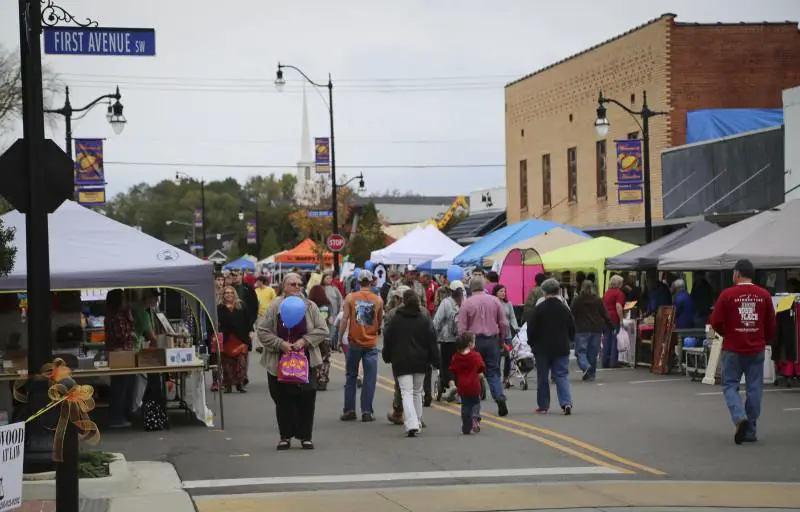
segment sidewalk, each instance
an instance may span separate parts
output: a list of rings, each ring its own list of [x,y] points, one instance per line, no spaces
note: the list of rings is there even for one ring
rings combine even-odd
[[[194,507],[188,494],[183,490],[181,481],[172,465],[168,463],[158,462],[129,462],[118,453],[119,459],[110,465],[111,476],[106,478],[92,479],[84,479],[80,481],[81,512],[136,512],[147,511],[194,512]],[[55,508],[55,480],[42,480],[30,481],[26,480],[23,484],[23,501],[22,512],[53,512]]]
[[[741,482],[627,482],[616,482],[475,485],[346,491],[341,491],[225,496],[196,496],[195,501],[199,512],[263,512],[276,511],[309,512],[321,510],[338,510],[354,512],[480,512],[500,510],[517,511],[542,511],[550,509],[579,509],[590,511],[636,507],[644,508],[721,507],[742,509],[775,508],[795,509],[800,501],[800,484],[745,483]]]

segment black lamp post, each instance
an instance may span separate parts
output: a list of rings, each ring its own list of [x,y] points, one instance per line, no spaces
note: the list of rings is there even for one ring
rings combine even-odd
[[[260,259],[261,243],[260,228],[259,224],[260,220],[260,212],[257,200],[255,202],[255,208],[254,212],[255,216],[255,235],[256,257]],[[245,218],[245,212],[243,208],[240,208],[238,215],[238,219],[242,222]]]
[[[62,115],[65,120],[66,133],[65,148],[66,153],[72,158],[73,153],[72,142],[72,118],[74,114],[87,111],[95,107],[103,100],[116,100],[113,104],[109,101],[106,117],[112,128],[117,135],[121,134],[127,121],[123,115],[123,106],[120,102],[121,96],[119,88],[117,85],[115,93],[103,95],[97,98],[82,108],[73,108],[70,101],[69,87],[65,87],[65,103],[60,109],[45,109],[45,113]]]
[[[180,184],[183,180],[198,183],[200,187],[201,201],[201,229],[203,257],[204,259],[208,257],[206,235],[206,220],[205,197],[205,183],[203,179],[198,180],[180,171],[176,171],[175,179],[175,183]]]
[[[275,83],[277,90],[282,91],[286,83],[283,74],[283,68],[292,69],[299,73],[308,83],[315,87],[328,89],[328,107],[330,123],[330,155],[332,198],[332,234],[339,234],[338,217],[337,190],[336,173],[334,123],[333,96],[333,86],[330,72],[327,84],[323,84],[317,83],[312,80],[300,69],[294,66],[278,63]],[[339,262],[339,257],[337,253],[333,258],[334,264],[334,272],[338,274],[340,269]]]
[[[639,123],[638,118],[642,120],[641,124],[643,143],[643,175],[645,230],[646,242],[649,243],[653,241],[651,193],[649,121],[651,117],[662,115],[668,115],[668,112],[651,111],[647,103],[647,92],[643,91],[643,103],[640,111],[633,110],[615,99],[604,97],[601,90],[599,95],[595,127],[599,137],[604,137],[608,134],[610,123],[606,116],[606,103],[612,103],[617,105],[628,113]]]

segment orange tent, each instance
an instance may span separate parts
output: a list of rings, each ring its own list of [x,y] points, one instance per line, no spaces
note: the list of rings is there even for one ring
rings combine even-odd
[[[280,253],[275,256],[275,263],[288,264],[319,264],[319,254],[317,244],[310,239],[306,239],[295,247],[287,251]],[[324,266],[333,266],[333,254],[326,251],[324,254]]]

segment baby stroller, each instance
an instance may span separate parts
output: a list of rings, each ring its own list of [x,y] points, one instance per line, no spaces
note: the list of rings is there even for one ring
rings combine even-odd
[[[510,356],[513,363],[510,379],[516,378],[520,378],[520,388],[524,391],[528,390],[528,374],[535,369],[535,360],[531,349],[527,342],[527,324],[524,324],[514,338],[512,338],[512,348]]]

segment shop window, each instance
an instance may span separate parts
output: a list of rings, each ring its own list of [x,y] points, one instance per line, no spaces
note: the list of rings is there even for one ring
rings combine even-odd
[[[550,154],[546,154],[542,156],[542,186],[543,208],[550,208],[552,204],[551,191],[551,175]]]
[[[639,132],[637,131],[633,131],[635,132],[628,133],[627,138],[629,140],[634,140],[639,138]]]
[[[519,163],[519,178],[520,200],[520,210],[527,210],[528,206],[528,181],[527,164],[527,160],[521,160]]]
[[[596,169],[597,191],[597,198],[607,198],[607,175],[606,140],[600,140],[596,142]]]
[[[567,161],[568,167],[567,171],[568,183],[568,200],[571,202],[577,202],[578,198],[577,179],[577,147],[572,147],[567,150]]]

